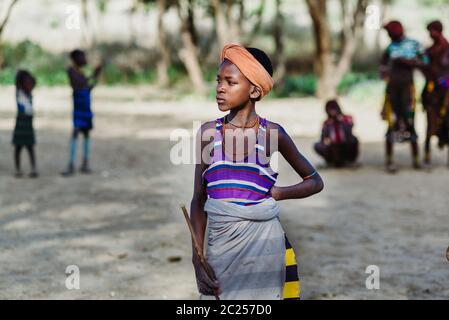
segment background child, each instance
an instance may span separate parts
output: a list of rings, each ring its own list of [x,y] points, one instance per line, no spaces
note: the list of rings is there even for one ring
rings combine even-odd
[[[324,158],[328,166],[336,166],[338,167],[354,163],[357,159],[359,147],[358,139],[352,134],[353,120],[351,116],[343,114],[337,100],[331,100],[326,103],[325,109],[328,117],[323,124],[320,142],[316,143],[314,146],[315,151]]]
[[[36,169],[36,163],[34,150],[35,140],[35,135],[33,127],[32,91],[36,84],[36,80],[30,72],[25,70],[19,70],[16,75],[15,83],[16,87],[17,113],[15,128],[14,129],[12,142],[15,147],[14,158],[16,174],[14,175],[19,178],[23,176],[21,168],[21,152],[24,146],[27,150],[30,158],[31,167],[31,171],[29,175],[32,179],[38,177],[38,173]]]
[[[91,109],[91,91],[95,86],[101,71],[102,66],[98,66],[94,71],[93,75],[89,77],[86,77],[83,69],[87,64],[86,54],[80,50],[75,50],[71,52],[70,57],[72,61],[72,66],[69,67],[67,71],[71,86],[73,90],[73,131],[70,145],[69,162],[67,170],[61,174],[64,176],[69,176],[73,175],[76,158],[77,142],[78,134],[82,133],[84,137],[83,160],[80,170],[83,173],[90,173],[91,171],[89,165],[90,141],[90,132],[93,128],[93,113]]]

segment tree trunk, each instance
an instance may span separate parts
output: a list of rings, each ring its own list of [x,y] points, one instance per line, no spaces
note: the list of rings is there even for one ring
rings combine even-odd
[[[233,3],[236,2],[241,2],[241,0],[239,1],[227,0],[226,14],[228,29],[228,33],[230,33],[230,36],[231,42],[236,43],[240,43],[240,38],[241,36],[239,27],[239,18],[235,16]],[[239,8],[239,14],[241,14],[241,8]]]
[[[201,95],[205,95],[207,90],[204,81],[200,65],[197,54],[198,50],[194,43],[192,35],[190,31],[189,23],[189,19],[188,14],[189,13],[185,14],[181,11],[184,11],[182,7],[183,1],[179,1],[177,4],[178,15],[179,15],[181,22],[181,36],[183,47],[179,51],[179,56],[186,68],[190,78],[194,86],[196,92]]]
[[[348,22],[347,28],[343,29],[344,44],[339,61],[336,68],[336,72],[337,80],[340,82],[345,73],[350,70],[352,63],[352,58],[356,49],[357,42],[362,34],[367,4],[368,6],[368,0],[358,0],[356,7],[354,10],[351,26]],[[345,11],[344,15],[349,15],[349,13]]]
[[[326,0],[305,0],[312,20],[314,33],[316,52],[314,64],[314,68],[318,78],[316,94],[319,98],[323,98],[325,99],[336,94],[336,88],[334,89],[332,78],[333,69],[333,64],[330,45],[331,45],[331,38],[326,17],[327,11]]]
[[[366,8],[368,0],[358,0],[352,16],[352,22],[349,16],[346,3],[341,0],[342,16],[341,49],[339,60],[335,62],[332,56],[331,47],[331,36],[327,20],[326,0],[306,0],[307,5],[312,19],[314,32],[316,49],[315,70],[318,77],[317,89],[316,93],[317,97],[324,99],[329,99],[337,96],[337,88],[344,75],[351,67],[352,58],[356,47],[357,39],[363,26]]]
[[[261,0],[261,1],[255,15],[256,15],[256,21],[253,28],[244,42],[245,46],[249,46],[256,37],[257,34],[260,30],[262,23],[262,16],[264,11],[265,5],[265,1],[267,0]]]
[[[6,12],[6,14],[3,20],[0,25],[0,40],[6,25],[10,17],[13,7],[17,4],[18,0],[13,0],[10,4]]]
[[[283,34],[283,29],[284,17],[281,10],[281,0],[276,0],[276,10],[273,33],[276,51],[276,71],[274,75],[274,81],[276,84],[276,92],[281,92],[283,89],[285,80],[286,72],[286,61],[284,51],[284,44],[282,36]]]
[[[105,34],[105,16],[107,9],[107,0],[97,0],[96,3],[96,8],[98,13],[98,17],[97,26],[98,26],[97,31],[97,37],[96,37],[99,41],[103,41],[102,35]]]
[[[6,14],[3,20],[0,24],[0,69],[2,69],[4,62],[4,60],[1,47],[2,45],[2,35],[9,19],[12,11],[13,7],[17,4],[18,0],[13,0],[10,4],[6,12]]]
[[[335,66],[333,62],[330,54],[327,54],[322,57],[320,69],[322,70],[318,77],[316,92],[316,96],[324,100],[334,99],[337,95],[337,89],[338,85],[341,80],[336,76],[335,71]]]
[[[381,46],[381,33],[383,30],[382,26],[383,26],[387,17],[388,13],[389,6],[391,1],[386,0],[382,0],[380,4],[380,25],[381,27],[376,31],[375,50],[376,56],[380,56],[382,51]]]
[[[137,31],[134,25],[134,18],[136,11],[137,13],[138,6],[139,4],[137,0],[135,0],[128,12],[128,16],[129,32],[130,36],[129,41],[129,46],[132,47],[136,47],[137,45]]]
[[[212,4],[214,11],[215,21],[217,33],[218,38],[220,47],[221,48],[225,45],[231,41],[230,33],[229,30],[225,15],[222,8],[220,0],[212,0]]]
[[[188,0],[187,12],[189,33],[191,34],[192,40],[195,46],[198,46],[198,37],[195,26],[194,20],[194,10],[193,6],[194,4],[194,0]]]
[[[91,49],[93,45],[96,41],[94,33],[92,29],[91,28],[88,4],[87,0],[81,0],[81,7],[83,19],[84,24],[82,28],[82,47],[87,50]]]
[[[237,4],[239,9],[239,14],[236,23],[236,28],[237,34],[239,41],[242,41],[243,27],[243,22],[245,18],[245,8],[243,0],[239,0]]]
[[[166,0],[157,0],[158,10],[158,40],[159,56],[157,66],[157,71],[158,83],[161,87],[165,87],[169,85],[169,81],[168,70],[170,62],[170,52],[166,40],[166,33],[163,22],[163,18],[166,11]]]

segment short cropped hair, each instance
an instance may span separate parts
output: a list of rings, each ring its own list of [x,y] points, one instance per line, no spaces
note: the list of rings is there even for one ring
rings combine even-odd
[[[85,54],[82,50],[76,49],[70,52],[70,57],[74,62],[78,61],[81,57],[81,56]]]
[[[32,74],[29,71],[21,69],[17,71],[15,79],[15,84],[17,88],[22,88],[23,86],[24,80],[25,82],[28,78],[29,79],[35,83],[36,81]]]
[[[427,30],[429,31],[433,30],[442,33],[443,29],[443,26],[441,22],[442,21],[437,20],[430,22],[427,26]]]

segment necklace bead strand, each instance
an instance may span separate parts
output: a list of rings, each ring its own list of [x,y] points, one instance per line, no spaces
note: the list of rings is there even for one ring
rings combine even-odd
[[[227,152],[225,151],[227,151],[224,137],[224,133],[226,129],[229,129],[234,130],[228,126],[230,124],[240,129],[243,129],[243,127],[236,126],[230,122],[226,122],[227,118],[227,116],[226,115],[224,123],[221,130],[222,136],[222,145],[224,150],[223,150],[226,155]],[[255,127],[256,127],[256,136],[257,136],[260,123],[260,118],[258,115],[256,119],[254,122],[251,126],[246,127],[246,125],[244,128],[249,129]],[[249,150],[245,152],[241,153],[234,152],[232,149],[233,161],[235,156],[244,156],[244,157],[248,156],[249,152]]]

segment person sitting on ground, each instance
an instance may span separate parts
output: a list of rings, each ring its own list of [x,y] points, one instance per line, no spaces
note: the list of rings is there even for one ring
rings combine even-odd
[[[325,159],[327,166],[332,167],[341,167],[354,164],[358,156],[359,146],[358,139],[352,134],[353,120],[351,116],[343,114],[337,100],[331,100],[326,103],[325,108],[328,118],[324,121],[320,141],[315,144],[314,148],[317,153]]]

